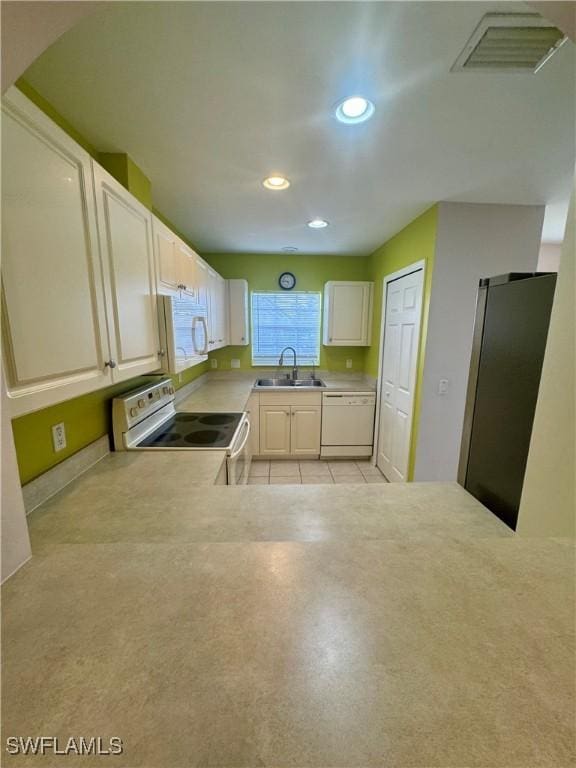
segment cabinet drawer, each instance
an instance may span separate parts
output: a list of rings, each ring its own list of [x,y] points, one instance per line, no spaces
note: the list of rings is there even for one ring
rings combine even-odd
[[[301,392],[296,392],[292,391],[282,392],[274,391],[276,392],[260,392],[260,405],[281,405],[285,406],[298,405],[306,406],[321,405],[321,393],[313,391]]]

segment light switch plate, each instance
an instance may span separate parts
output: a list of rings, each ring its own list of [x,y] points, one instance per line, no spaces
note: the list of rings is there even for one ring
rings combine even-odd
[[[66,439],[65,426],[63,422],[52,426],[52,438],[54,450],[56,453],[66,448]]]
[[[218,360],[214,358],[211,358],[210,360],[210,364],[212,369],[217,369],[218,365]]]
[[[353,360],[351,359],[347,359],[346,362],[346,367],[347,369],[351,369],[353,366]]]
[[[238,359],[231,359],[231,368],[235,369],[239,369],[240,367],[240,360]]]

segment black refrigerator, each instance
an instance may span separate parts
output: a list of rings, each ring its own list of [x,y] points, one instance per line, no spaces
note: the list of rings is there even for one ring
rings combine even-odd
[[[481,280],[479,285],[458,478],[459,483],[512,529],[516,527],[552,306],[556,280],[555,273],[512,273]]]

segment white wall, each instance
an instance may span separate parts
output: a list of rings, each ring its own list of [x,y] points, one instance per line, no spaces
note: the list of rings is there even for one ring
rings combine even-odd
[[[576,294],[576,231],[576,186],[573,194],[556,288],[528,459],[518,519],[517,533],[527,536],[575,536],[576,520],[575,475],[576,471],[575,438],[576,411],[575,406],[576,380],[575,371],[576,327],[576,312],[574,298]]]
[[[558,243],[542,243],[540,248],[537,267],[537,271],[542,272],[558,272],[560,263],[562,244]]]
[[[417,481],[456,480],[458,466],[471,348],[477,290],[479,279],[513,271],[536,271],[545,206],[524,206],[457,203],[439,203],[438,226],[424,368],[419,430],[414,477]],[[438,395],[439,379],[447,379],[449,384],[446,395]]]

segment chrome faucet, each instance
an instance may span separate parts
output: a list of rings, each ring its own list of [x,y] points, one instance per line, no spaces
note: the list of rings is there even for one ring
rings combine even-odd
[[[283,366],[284,362],[283,360],[284,356],[284,353],[288,350],[292,351],[294,358],[293,362],[292,379],[297,381],[298,375],[297,358],[295,349],[290,346],[286,346],[282,351],[279,360],[279,366]],[[290,378],[289,373],[287,378]]]

